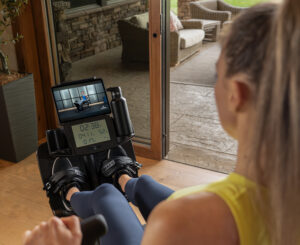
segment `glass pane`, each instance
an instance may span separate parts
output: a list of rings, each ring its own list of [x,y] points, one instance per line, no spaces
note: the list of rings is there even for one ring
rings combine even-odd
[[[89,85],[88,87],[87,85],[87,90],[89,95],[94,94],[96,94],[96,90],[94,85]]]
[[[73,104],[71,99],[67,99],[69,100],[63,100],[63,105],[65,109],[73,107]]]
[[[77,88],[73,88],[69,89],[71,97],[74,98],[75,97],[79,97],[79,93]]]
[[[70,93],[68,89],[64,89],[66,90],[61,90],[60,93],[61,97],[63,100],[68,99],[70,99],[71,98]]]
[[[98,84],[95,85],[95,86],[97,93],[101,93],[104,92],[103,89],[103,87]]]
[[[54,32],[52,34],[52,40],[55,40],[54,46],[56,47],[56,72],[59,76],[59,82],[61,83],[94,77],[99,77],[103,79],[106,88],[111,87],[120,86],[128,104],[130,114],[135,131],[136,136],[136,140],[145,143],[150,143],[150,92],[149,69],[149,31],[148,0],[102,0],[101,5],[95,4],[101,1],[75,0],[68,2],[53,0],[51,2]],[[70,98],[70,94],[80,97],[84,95],[88,95],[90,100],[103,100],[101,88],[97,87],[89,87],[88,89],[80,88],[76,91],[70,90],[69,95],[66,94],[62,95],[64,99]],[[79,8],[73,8],[77,4],[82,6]],[[64,104],[69,102],[64,101]]]
[[[98,100],[97,95],[89,95],[89,98],[92,104],[93,103],[98,102]]]
[[[57,109],[60,110],[64,108],[63,105],[62,101],[58,101],[56,102],[57,106]]]
[[[167,158],[171,160],[217,171],[229,173],[235,168],[237,146],[235,141],[226,134],[223,129],[219,120],[215,100],[214,91],[214,87],[216,80],[216,74],[215,65],[218,59],[220,52],[220,47],[218,42],[218,37],[221,30],[221,23],[217,20],[191,19],[189,11],[181,4],[180,0],[171,0],[171,9],[173,13],[170,18],[170,38],[168,43],[170,48],[170,104],[169,127],[170,143]],[[184,28],[179,28],[178,24],[179,20]]]
[[[55,101],[61,100],[61,97],[59,91],[55,91],[54,93]]]

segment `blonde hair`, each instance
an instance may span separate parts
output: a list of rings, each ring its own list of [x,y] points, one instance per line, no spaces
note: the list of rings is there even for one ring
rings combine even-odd
[[[226,65],[226,76],[229,77],[241,72],[247,74],[248,78],[251,83],[256,84],[260,82],[263,71],[263,66],[266,59],[267,50],[269,42],[273,21],[277,8],[277,4],[267,3],[259,4],[248,9],[238,16],[224,35],[221,41],[222,49],[224,50]]]
[[[266,199],[261,193],[259,201],[266,215],[271,244],[278,245],[286,244],[291,245],[299,243],[300,221],[300,103],[300,0],[287,0],[281,7],[278,12],[274,21],[273,29],[267,54],[266,63],[262,79],[257,85],[257,114],[255,120],[255,126],[253,130],[253,150],[252,155],[256,165],[256,173],[257,181],[264,183],[268,188],[268,196]]]

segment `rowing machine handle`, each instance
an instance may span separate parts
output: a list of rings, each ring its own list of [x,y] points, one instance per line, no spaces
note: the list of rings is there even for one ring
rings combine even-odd
[[[105,219],[103,215],[97,214],[99,215],[92,216],[88,218],[81,221],[81,229],[83,237],[82,241],[82,245],[94,245],[99,238],[106,234],[108,230],[108,227]]]

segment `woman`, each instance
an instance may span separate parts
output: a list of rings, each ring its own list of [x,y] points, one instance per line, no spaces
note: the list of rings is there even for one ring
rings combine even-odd
[[[128,170],[120,171],[117,180],[123,191],[130,194],[143,192],[136,190],[140,178],[142,186],[150,183],[150,190],[154,185],[160,190],[156,193],[163,193],[161,200],[171,195],[166,202],[160,202],[151,213],[147,223],[145,235],[133,219],[127,235],[136,238],[131,244],[139,244],[141,238],[143,244],[215,244],[295,244],[299,241],[300,215],[298,209],[300,202],[299,192],[300,182],[300,171],[298,147],[300,139],[299,108],[300,55],[300,2],[296,0],[287,0],[277,14],[275,5],[261,5],[250,9],[236,19],[229,33],[222,43],[222,51],[217,64],[218,80],[215,89],[217,105],[222,126],[228,134],[237,139],[239,144],[236,171],[224,180],[204,187],[194,187],[173,193],[167,189],[162,190],[157,183],[147,177],[132,178],[133,174]],[[40,244],[45,241],[52,241],[48,244],[80,244],[80,231],[77,218],[71,217],[63,220],[54,218],[47,223],[43,223],[25,235],[25,244]],[[66,197],[75,211],[87,211],[82,208],[76,208],[84,194],[90,197],[84,200],[92,200],[96,192],[79,192],[80,186],[74,186],[66,191]],[[123,244],[127,233],[122,233],[125,224],[111,230],[114,236],[124,235],[117,244]],[[99,187],[102,197],[116,191],[107,185]],[[141,202],[146,200],[137,195],[128,198]],[[151,207],[143,211],[147,218]],[[114,212],[108,218],[108,224],[114,217]],[[272,24],[273,32],[269,31]],[[104,204],[99,203],[101,209]],[[109,244],[107,240],[102,244]]]

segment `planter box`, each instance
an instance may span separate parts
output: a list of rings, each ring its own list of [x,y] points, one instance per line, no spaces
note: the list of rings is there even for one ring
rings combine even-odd
[[[22,78],[0,86],[0,158],[3,159],[14,162],[19,162],[31,154],[36,151],[38,143],[37,127],[36,108],[35,93],[33,75],[31,74]]]

